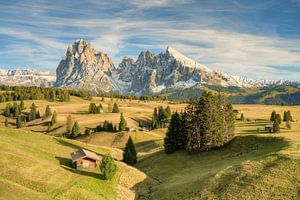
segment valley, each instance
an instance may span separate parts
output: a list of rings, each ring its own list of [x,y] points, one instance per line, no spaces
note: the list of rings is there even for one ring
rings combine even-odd
[[[47,124],[50,119],[39,119],[28,122],[23,128],[15,129],[15,119],[9,118],[9,126],[4,128],[4,122],[0,125],[1,179],[0,197],[6,199],[17,199],[21,196],[30,200],[33,196],[38,199],[182,199],[297,199],[300,180],[300,141],[299,132],[300,106],[234,105],[234,109],[238,110],[244,114],[246,121],[236,121],[235,139],[223,148],[191,155],[183,151],[179,151],[169,155],[164,154],[163,141],[167,128],[148,131],[98,132],[87,135],[83,134],[86,128],[92,128],[104,120],[108,120],[117,125],[120,119],[120,113],[107,113],[108,104],[117,103],[127,122],[127,126],[137,128],[141,120],[145,125],[150,122],[154,107],[169,105],[172,111],[182,111],[187,104],[177,104],[167,101],[155,101],[127,100],[95,97],[91,100],[86,100],[72,95],[69,102],[51,102],[43,100],[28,100],[24,101],[27,111],[34,102],[40,113],[44,113],[47,105],[57,112],[57,124],[49,130]],[[73,170],[70,164],[70,153],[79,148],[86,148],[95,151],[101,155],[109,151],[117,161],[118,172],[114,179],[110,181],[100,180],[99,175],[99,168],[91,170]],[[281,123],[281,131],[277,133],[267,133],[263,131],[265,124],[269,123],[270,114],[274,110],[281,114],[287,110],[291,110],[294,120],[290,129],[285,128],[285,123]],[[133,168],[122,162],[122,151],[129,136],[133,139],[138,155],[138,162]],[[71,115],[73,120],[79,123],[82,135],[74,139],[68,139],[60,137],[65,130],[65,124],[67,115]],[[104,112],[99,114],[88,114],[89,103],[103,104]],[[6,103],[0,103],[0,109],[4,110]],[[5,122],[2,114],[0,120]],[[258,127],[262,132],[257,133]]]

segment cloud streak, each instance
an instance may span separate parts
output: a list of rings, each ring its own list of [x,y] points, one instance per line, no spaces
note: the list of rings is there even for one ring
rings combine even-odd
[[[282,26],[279,19],[255,17],[267,13],[267,7],[274,11],[279,4],[271,2],[247,4],[237,1],[194,1],[190,0],[180,1],[175,0],[151,1],[134,0],[130,2],[118,1],[93,1],[87,0],[73,3],[69,0],[63,1],[54,1],[48,4],[43,1],[33,2],[27,2],[17,1],[0,3],[0,9],[4,12],[0,12],[0,41],[5,48],[0,49],[0,66],[32,66],[38,68],[50,69],[54,70],[67,47],[76,39],[83,38],[93,43],[94,47],[109,54],[117,66],[123,56],[128,55],[136,58],[141,50],[151,49],[157,53],[163,50],[169,45],[201,63],[206,64],[209,68],[221,70],[229,73],[257,78],[291,79],[300,80],[299,66],[300,60],[300,38],[284,33],[278,27]],[[288,31],[298,33],[298,26],[293,23],[293,18],[286,18],[285,23],[295,28]],[[293,8],[285,8],[286,5],[280,5],[279,9],[293,13]],[[293,14],[294,19],[300,16]]]

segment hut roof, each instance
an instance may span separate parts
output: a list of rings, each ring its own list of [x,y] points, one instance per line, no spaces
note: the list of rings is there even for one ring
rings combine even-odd
[[[85,158],[85,157],[98,161],[96,160],[100,160],[99,156],[95,153],[91,151],[84,149],[78,149],[80,150],[71,153],[72,160],[73,162],[81,158]]]

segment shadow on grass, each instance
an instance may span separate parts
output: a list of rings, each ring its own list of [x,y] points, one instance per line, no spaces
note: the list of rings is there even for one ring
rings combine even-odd
[[[135,121],[135,122],[139,124],[141,121],[142,125],[142,126],[147,127],[149,127],[151,124],[150,120],[149,120],[145,118],[130,117],[131,119]]]
[[[281,137],[258,135],[250,135],[246,136],[237,136],[229,143],[223,147],[206,152],[202,152],[195,154],[189,154],[184,151],[179,151],[169,155],[167,155],[162,151],[140,157],[137,166],[139,169],[147,174],[149,178],[140,183],[136,184],[132,189],[138,193],[138,199],[142,199],[146,197],[154,200],[157,194],[166,194],[166,196],[161,199],[195,199],[199,197],[201,192],[201,184],[211,181],[219,172],[227,169],[233,166],[239,167],[246,161],[263,161],[268,158],[278,155],[279,151],[289,146],[289,142]],[[199,186],[197,190],[191,189],[185,185],[193,185],[198,184]],[[190,181],[186,182],[190,176],[199,176],[201,180],[192,178]],[[225,178],[229,180],[235,180],[234,173],[232,176],[229,174],[230,177]],[[272,163],[265,167],[270,170]],[[172,195],[173,191],[177,191],[178,195]],[[172,184],[175,176],[176,178],[176,184]]]
[[[151,141],[147,141],[136,143],[135,145],[138,152],[150,152],[150,151],[155,149],[161,146],[161,145],[156,142],[158,141],[152,140]]]

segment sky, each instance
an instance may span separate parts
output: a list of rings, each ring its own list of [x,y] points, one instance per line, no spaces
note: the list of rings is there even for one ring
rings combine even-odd
[[[257,79],[284,79],[300,81],[300,0],[169,0],[133,0],[129,1],[123,0],[48,0],[25,1],[17,0],[0,0],[0,69],[23,69],[28,68],[55,71],[64,53],[69,45],[73,44],[75,40],[80,38],[92,43],[96,50],[106,52],[117,66],[125,55],[136,59],[141,51],[149,50],[157,54],[166,50],[167,46],[171,46],[180,52],[211,69],[222,71],[235,75],[245,76]]]

